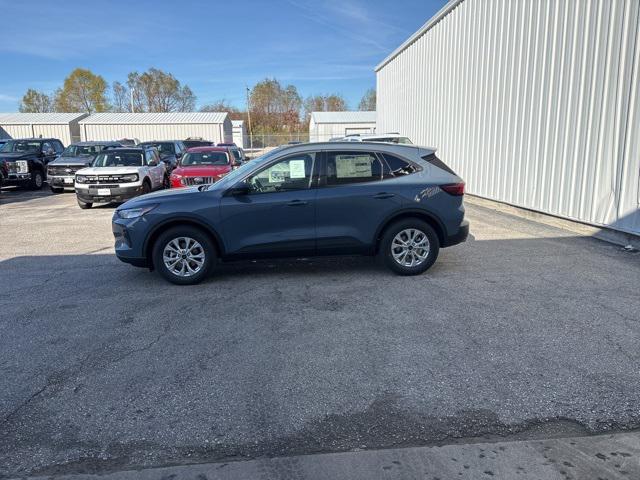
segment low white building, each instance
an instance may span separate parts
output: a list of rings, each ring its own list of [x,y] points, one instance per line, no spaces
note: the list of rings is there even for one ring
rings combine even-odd
[[[48,138],[58,138],[65,146],[75,141],[80,141],[80,128],[78,122],[82,118],[87,117],[87,113],[0,113],[0,138],[35,138],[39,137]]]
[[[124,138],[134,138],[141,141],[160,140],[181,140],[191,137],[198,137],[218,143],[232,141],[232,125],[227,112],[173,112],[171,113],[98,113],[91,115],[79,122],[82,140],[116,140]]]
[[[309,127],[309,141],[314,142],[327,141],[335,137],[341,137],[351,134],[360,134],[375,133],[376,129],[376,111],[341,111],[339,112],[312,112]]]
[[[246,128],[243,120],[232,120],[233,142],[239,147],[243,148],[247,148],[248,144],[248,137]]]

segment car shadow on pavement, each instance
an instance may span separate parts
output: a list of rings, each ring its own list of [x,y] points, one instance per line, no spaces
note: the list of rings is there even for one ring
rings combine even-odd
[[[446,443],[494,432],[507,435],[523,425],[566,419],[593,432],[637,427],[640,404],[640,383],[637,365],[640,255],[591,238],[568,236],[479,239],[443,251],[431,271],[416,277],[398,277],[367,257],[333,257],[239,262],[220,266],[210,280],[189,288],[168,284],[157,274],[123,264],[112,254],[17,256],[0,262],[0,475],[21,475],[58,465],[70,474],[92,467],[95,474],[108,469],[236,458]]]
[[[30,190],[19,187],[3,187],[0,192],[0,206],[10,204],[29,201],[46,197],[52,196],[54,195],[46,185],[40,190]]]

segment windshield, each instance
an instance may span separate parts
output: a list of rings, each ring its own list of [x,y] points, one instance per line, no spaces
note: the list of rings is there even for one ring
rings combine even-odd
[[[255,167],[260,165],[266,161],[270,160],[274,156],[280,153],[283,150],[279,147],[272,150],[248,162],[244,163],[240,166],[209,187],[210,190],[213,187],[220,188],[232,183],[243,176]]]
[[[164,155],[175,155],[175,145],[171,142],[146,142],[139,145],[140,146],[149,146],[156,147],[161,156]]]
[[[70,145],[63,151],[62,156],[65,157],[88,156],[93,156],[101,151],[106,147],[103,145]]]
[[[9,152],[13,153],[22,152],[36,152],[40,150],[40,142],[18,141],[10,141],[5,144],[0,150],[2,152]]]
[[[136,167],[144,165],[143,157],[142,153],[130,152],[111,152],[107,153],[102,153],[97,156],[93,163],[92,167],[117,167],[134,166]]]
[[[217,165],[229,165],[229,160],[227,154],[224,152],[187,152],[180,163],[183,166]]]

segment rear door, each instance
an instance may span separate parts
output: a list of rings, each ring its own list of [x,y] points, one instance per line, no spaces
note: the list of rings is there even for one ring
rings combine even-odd
[[[371,248],[378,228],[387,218],[402,206],[401,187],[390,172],[386,163],[375,151],[343,150],[325,152],[321,179],[317,197],[317,248],[322,253],[349,253],[366,252]]]
[[[315,254],[316,238],[315,218],[316,204],[317,153],[313,152],[305,152],[286,156],[274,161],[249,177],[246,181],[250,186],[250,193],[246,195],[226,196],[222,197],[220,210],[222,231],[227,254],[239,256],[274,255],[289,255],[297,253]]]

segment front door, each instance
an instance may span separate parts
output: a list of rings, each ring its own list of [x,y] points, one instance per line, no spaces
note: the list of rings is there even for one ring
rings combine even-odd
[[[315,153],[306,152],[291,155],[275,161],[245,180],[251,191],[245,195],[226,196],[222,198],[220,208],[222,232],[227,254],[231,256],[256,256],[310,254],[315,252],[316,189],[314,183],[317,162]]]

